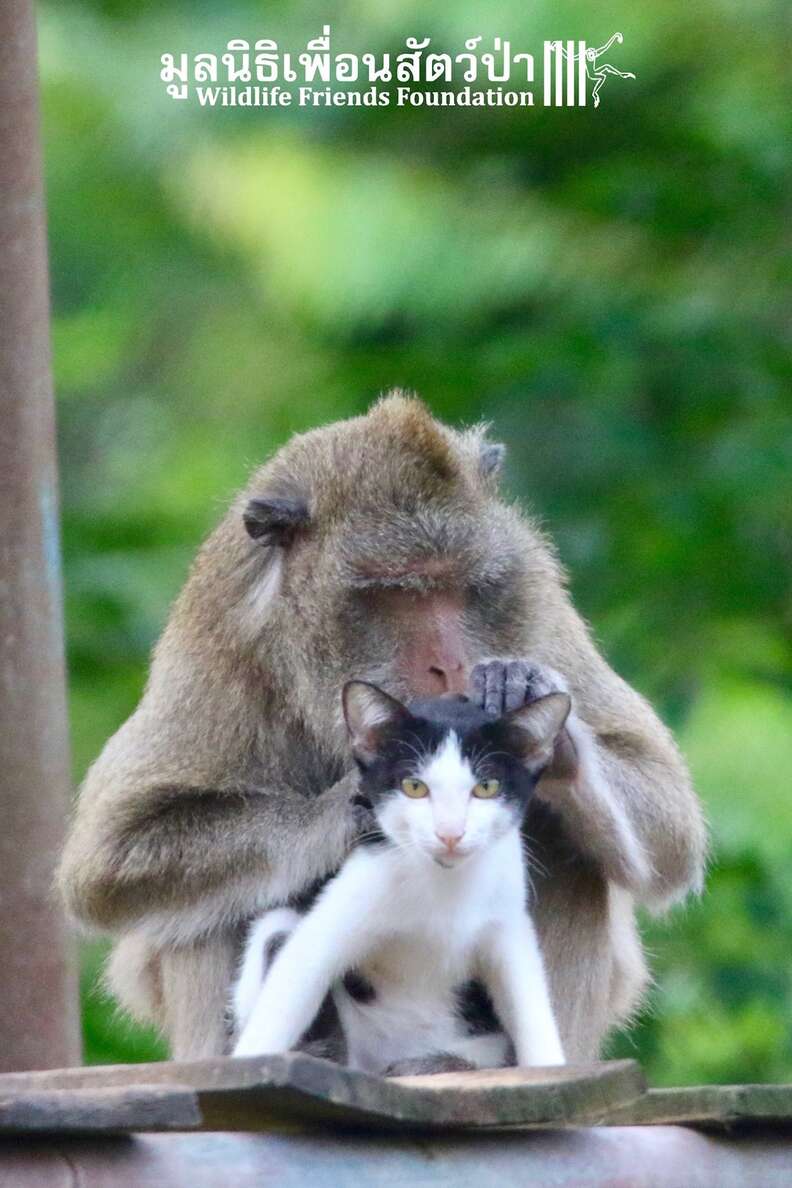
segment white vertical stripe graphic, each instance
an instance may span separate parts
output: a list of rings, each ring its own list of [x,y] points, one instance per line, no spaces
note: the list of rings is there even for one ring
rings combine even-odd
[[[582,40],[570,40],[563,42],[545,42],[543,60],[544,65],[543,88],[543,100],[545,106],[587,106],[589,77],[588,79],[586,56],[586,42]]]
[[[575,105],[575,85],[577,72],[575,68],[575,42],[569,39],[566,44],[566,58],[565,62],[566,72],[566,105],[570,107]]]

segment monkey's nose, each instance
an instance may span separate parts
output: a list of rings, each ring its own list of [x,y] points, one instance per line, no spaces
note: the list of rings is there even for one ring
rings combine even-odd
[[[466,692],[468,683],[467,673],[464,664],[460,663],[454,666],[450,665],[443,666],[436,664],[429,667],[427,671],[427,679],[432,695],[440,696],[444,694],[460,694]]]
[[[445,846],[449,853],[453,853],[459,843],[464,835],[464,829],[463,831],[454,833],[447,831],[442,832],[436,831],[436,835],[439,841]]]

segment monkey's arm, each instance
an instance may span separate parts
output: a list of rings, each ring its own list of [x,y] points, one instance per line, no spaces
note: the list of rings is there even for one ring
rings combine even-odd
[[[185,940],[217,926],[227,926],[299,893],[342,865],[356,828],[351,799],[357,788],[357,773],[351,773],[318,797],[310,798],[289,790],[260,788],[231,791],[169,785],[137,790],[134,796],[120,792],[111,799],[84,793],[61,866],[60,883],[72,913],[87,925],[113,931],[144,921],[163,940]]]
[[[572,711],[557,742],[553,762],[537,785],[537,796],[555,808],[564,821],[569,835],[580,850],[596,859],[608,878],[640,895],[648,893],[656,874],[649,852],[625,805],[625,796],[617,794],[613,778],[619,778],[619,770],[609,775],[593,730]],[[547,677],[543,684],[559,687],[567,683]]]
[[[555,763],[537,788],[560,812],[576,845],[599,861],[608,877],[630,889],[639,901],[660,908],[701,887],[706,853],[706,831],[702,813],[686,767],[673,739],[646,702],[626,684],[594,652],[595,660],[568,675],[579,722],[569,724],[574,758],[563,741]]]
[[[707,850],[707,833],[703,814],[684,761],[670,733],[644,699],[611,670],[594,647],[580,618],[570,609],[577,632],[580,663],[566,669],[578,715],[587,732],[605,796],[613,814],[622,815],[649,863],[648,878],[637,882],[621,879],[641,902],[660,908],[702,887]],[[572,779],[557,804],[568,820],[578,844],[589,845],[593,853],[605,857],[608,840],[608,813],[600,810],[601,801],[592,793],[590,782]],[[577,751],[584,751],[586,744],[573,739]]]

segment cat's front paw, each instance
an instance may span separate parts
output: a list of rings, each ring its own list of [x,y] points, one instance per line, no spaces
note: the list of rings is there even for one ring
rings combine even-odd
[[[471,699],[481,708],[494,717],[500,716],[552,692],[568,692],[565,681],[558,673],[548,667],[528,659],[493,659],[474,666],[471,676]]]

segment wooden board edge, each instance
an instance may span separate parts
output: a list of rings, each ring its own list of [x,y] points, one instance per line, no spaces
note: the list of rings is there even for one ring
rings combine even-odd
[[[59,1100],[65,1124],[68,1094],[73,1094],[73,1111],[77,1111],[82,1097],[87,1105],[91,1094],[98,1095],[96,1110],[115,1093],[118,1104],[138,1091],[193,1092],[200,1115],[197,1121],[185,1114],[191,1127],[257,1130],[327,1121],[336,1124],[430,1129],[589,1125],[608,1118],[643,1095],[646,1087],[640,1069],[634,1061],[615,1061],[589,1066],[527,1071],[523,1078],[514,1069],[498,1074],[457,1074],[453,1077],[386,1079],[361,1073],[300,1053],[274,1057],[130,1066],[109,1066],[0,1076],[0,1101],[15,1098],[21,1110],[26,1097],[34,1110],[34,1099],[50,1093],[52,1110]],[[153,1116],[148,1126],[143,1118],[137,1129],[158,1129],[161,1121]]]
[[[442,1129],[478,1130],[501,1127],[592,1125],[607,1117],[617,1106],[623,1106],[644,1094],[646,1087],[641,1069],[631,1060],[578,1068],[534,1070],[520,1080],[513,1070],[504,1070],[504,1083],[498,1084],[496,1073],[487,1075],[484,1089],[476,1085],[477,1073],[404,1080],[373,1077],[345,1069],[329,1062],[298,1056],[291,1062],[288,1078],[278,1085],[253,1081],[236,1089],[208,1088],[197,1091],[208,1128],[218,1125],[225,1129],[265,1129],[282,1124],[298,1125],[308,1119],[321,1120],[341,1126],[435,1130]]]
[[[197,1094],[191,1087],[172,1085],[141,1085],[121,1087],[78,1089],[42,1089],[15,1094],[0,1093],[0,1136],[31,1134],[125,1134],[133,1132],[166,1132],[195,1130],[201,1127],[203,1120]]]
[[[776,1123],[792,1127],[792,1085],[783,1084],[763,1085],[750,1085],[699,1086],[649,1090],[643,1097],[615,1108],[606,1119],[607,1125],[711,1125],[727,1127],[743,1124]]]

